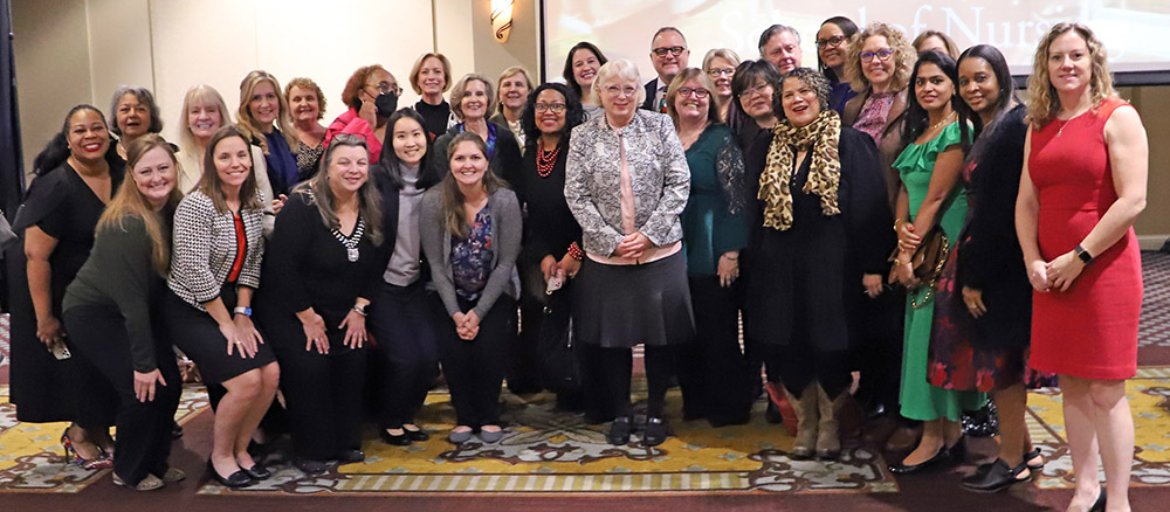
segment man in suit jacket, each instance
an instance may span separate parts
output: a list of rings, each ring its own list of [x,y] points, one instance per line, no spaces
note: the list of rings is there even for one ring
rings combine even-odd
[[[762,58],[772,63],[783,76],[797,68],[802,66],[802,52],[799,33],[794,28],[780,24],[774,24],[766,29],[760,36],[758,47]]]
[[[652,39],[652,46],[650,57],[658,77],[645,84],[646,99],[640,108],[654,111],[665,112],[665,103],[666,89],[677,74],[688,66],[689,50],[684,36],[676,27],[662,27],[656,31]]]

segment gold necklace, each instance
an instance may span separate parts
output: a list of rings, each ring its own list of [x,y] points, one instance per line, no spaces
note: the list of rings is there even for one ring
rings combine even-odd
[[[956,112],[952,111],[940,121],[930,126],[928,131],[932,131],[943,125],[952,119],[956,114]]]

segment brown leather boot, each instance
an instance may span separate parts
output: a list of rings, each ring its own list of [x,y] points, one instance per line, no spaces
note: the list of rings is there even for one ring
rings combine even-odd
[[[799,397],[795,396],[785,388],[785,393],[796,415],[798,423],[796,438],[791,454],[792,459],[802,460],[812,458],[815,454],[818,424],[818,399],[817,392],[818,386],[810,383],[803,391]]]
[[[810,388],[815,387],[818,399],[819,420],[816,441],[816,451],[818,458],[834,460],[840,455],[841,447],[839,421],[837,415],[844,405],[848,393],[842,393],[831,399],[820,385],[810,386]]]

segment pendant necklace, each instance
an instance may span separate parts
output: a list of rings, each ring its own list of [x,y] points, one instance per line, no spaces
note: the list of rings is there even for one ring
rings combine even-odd
[[[364,220],[359,216],[357,223],[351,235],[348,237],[342,234],[339,229],[333,229],[332,232],[335,238],[346,248],[347,260],[352,263],[358,261],[360,255],[358,245],[364,232],[365,226]]]

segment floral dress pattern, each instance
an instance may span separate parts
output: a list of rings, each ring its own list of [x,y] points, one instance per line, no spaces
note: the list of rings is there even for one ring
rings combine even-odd
[[[490,206],[486,206],[477,213],[466,238],[452,237],[451,264],[457,297],[471,302],[477,301],[491,273],[494,254],[491,234],[492,222]]]

